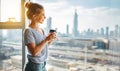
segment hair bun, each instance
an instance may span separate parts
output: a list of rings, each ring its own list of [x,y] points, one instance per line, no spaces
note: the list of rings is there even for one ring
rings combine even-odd
[[[26,2],[25,5],[26,8],[30,8],[31,2]]]

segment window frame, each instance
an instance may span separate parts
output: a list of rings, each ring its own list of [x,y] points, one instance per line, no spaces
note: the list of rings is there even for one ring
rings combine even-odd
[[[21,13],[20,18],[21,16],[21,21],[19,22],[1,22],[0,20],[0,30],[9,29],[7,30],[12,29],[21,29],[22,31],[22,37],[21,35],[22,39],[22,49],[21,47],[22,51],[22,71],[24,71],[25,57],[25,46],[23,40],[23,34],[25,27],[25,11],[24,4],[26,0],[21,0],[21,9],[20,7],[21,12],[20,15]],[[1,11],[1,5],[0,7],[0,13]],[[0,6],[1,4],[1,0],[0,1]],[[1,18],[1,17],[0,16],[0,18]]]
[[[25,8],[24,8],[24,2],[25,2],[25,0],[21,0],[21,8],[20,9],[21,9],[21,21],[20,22],[2,22],[0,21],[0,29],[24,29],[25,28]],[[1,8],[0,8],[0,11],[1,11]],[[1,1],[0,1],[1,4]],[[1,6],[0,6],[1,7]]]

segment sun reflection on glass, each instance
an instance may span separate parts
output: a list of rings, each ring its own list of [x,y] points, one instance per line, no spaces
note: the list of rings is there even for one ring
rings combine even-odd
[[[21,0],[1,0],[1,4],[0,2],[1,8],[0,7],[1,11],[1,20],[0,21],[3,22],[9,22],[7,21],[12,22],[16,22],[14,21],[18,22],[21,21]]]

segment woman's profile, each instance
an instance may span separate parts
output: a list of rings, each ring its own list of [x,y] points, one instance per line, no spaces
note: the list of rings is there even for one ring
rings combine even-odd
[[[37,3],[30,2],[26,2],[25,5],[26,10],[27,8],[26,13],[27,18],[31,21],[30,22],[28,27],[30,28],[25,28],[24,33],[24,42],[27,47],[28,51],[27,57],[28,61],[25,68],[25,71],[46,71],[45,64],[46,66],[46,60],[48,56],[48,46],[49,46],[51,42],[53,42],[56,37],[56,34],[53,32],[52,32],[47,35],[46,36],[43,29],[38,27],[38,25],[43,23],[44,19],[46,18],[45,15],[45,11],[43,6]]]

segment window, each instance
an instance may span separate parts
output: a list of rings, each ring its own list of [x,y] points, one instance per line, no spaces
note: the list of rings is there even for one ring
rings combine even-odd
[[[12,70],[16,70],[21,71],[22,67],[22,30],[18,29],[3,29],[1,30],[0,31],[0,37],[1,35],[0,40],[0,61],[1,67],[0,65],[0,70],[10,70],[8,71]]]
[[[16,22],[14,21],[18,22],[19,21],[20,22],[21,20],[20,15],[21,15],[20,11],[21,13],[20,7],[21,9],[21,1],[19,0],[8,0],[10,1],[6,0],[1,0],[1,22]],[[14,4],[14,2],[15,2],[15,3]],[[17,5],[18,5],[18,6],[17,7]]]
[[[120,1],[118,0],[113,1],[107,0],[102,1],[100,0],[76,0],[78,1],[72,0],[55,0],[51,1],[47,0],[33,0],[43,5],[45,7],[46,17],[47,17],[45,22],[44,23],[45,26],[43,27],[47,30],[49,30],[52,28],[57,30],[58,39],[50,46],[49,51],[49,57],[47,63],[47,68],[52,70],[55,71],[69,71],[67,70],[74,71],[79,71],[83,70],[88,71],[107,71],[105,70],[111,71],[116,70],[114,71],[119,71],[120,69],[120,61],[119,50],[120,44],[119,46],[120,40],[120,25],[118,24],[120,19],[120,7],[119,5]],[[95,39],[96,43],[94,43],[94,41]],[[107,49],[105,48],[108,47]]]
[[[24,9],[23,4],[24,6],[23,2],[24,4],[24,0],[8,0],[10,1],[6,0],[1,0],[0,3],[0,28],[3,29],[9,29],[7,28],[12,29],[20,29],[24,27],[24,22],[25,18],[24,17]]]
[[[15,71],[13,70],[21,71],[22,69],[23,63],[21,63],[25,60],[22,61],[22,48],[24,45],[22,43],[23,39],[22,41],[22,35],[23,35],[22,33],[25,25],[23,24],[25,24],[24,11],[24,0],[0,0],[0,71]]]

